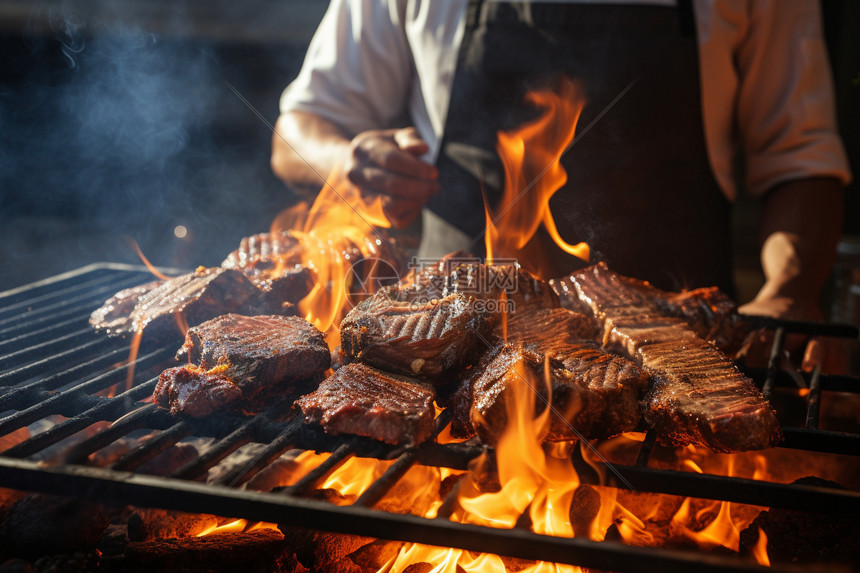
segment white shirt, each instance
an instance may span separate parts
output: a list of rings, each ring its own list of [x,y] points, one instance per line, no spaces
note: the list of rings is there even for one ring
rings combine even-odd
[[[739,147],[746,155],[746,186],[752,194],[761,194],[779,183],[812,176],[833,176],[847,184],[851,177],[845,152],[836,131],[832,79],[821,31],[821,20],[817,2],[809,0],[694,0],[699,50],[703,125],[711,168],[726,197],[734,200],[733,157]],[[312,41],[299,76],[284,91],[280,104],[282,113],[292,110],[314,113],[355,135],[361,131],[402,126],[405,114],[431,148],[425,159],[434,161],[438,153],[454,79],[458,50],[464,34],[466,0],[333,0]],[[673,0],[638,1],[655,4],[674,4]]]

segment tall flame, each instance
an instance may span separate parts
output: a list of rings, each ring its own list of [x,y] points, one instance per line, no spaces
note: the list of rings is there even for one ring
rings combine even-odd
[[[505,170],[505,189],[501,200],[493,214],[486,205],[486,222],[485,245],[488,259],[495,257],[523,257],[526,246],[542,224],[553,240],[563,251],[586,261],[590,258],[589,246],[585,243],[569,244],[559,234],[549,204],[551,198],[567,181],[567,174],[560,162],[561,157],[573,140],[577,123],[585,102],[581,88],[575,81],[565,78],[559,81],[558,89],[528,93],[527,103],[545,111],[539,118],[511,132],[499,132],[497,148]]]
[[[276,235],[287,229],[300,235],[305,246],[300,253],[302,265],[312,269],[316,274],[313,290],[299,304],[300,313],[323,332],[336,333],[336,326],[348,301],[349,290],[353,277],[353,261],[350,253],[362,248],[368,240],[376,241],[374,228],[388,228],[391,224],[384,215],[380,196],[370,199],[363,197],[358,189],[348,181],[340,167],[334,169],[310,208],[305,203],[289,209],[280,214],[272,223],[271,234]]]

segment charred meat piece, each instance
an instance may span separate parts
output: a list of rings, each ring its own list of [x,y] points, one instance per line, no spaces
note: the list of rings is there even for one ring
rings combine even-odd
[[[498,313],[505,312],[509,314],[518,313],[529,313],[543,309],[560,307],[559,298],[547,282],[535,277],[517,265],[511,264],[490,265],[473,263],[475,264],[460,264],[451,272],[447,292],[459,292],[485,302],[486,311]]]
[[[239,248],[230,253],[222,263],[221,267],[241,270],[247,276],[253,279],[258,278],[265,279],[280,273],[280,269],[292,269],[301,266],[304,247],[300,239],[300,235],[289,231],[284,231],[279,233],[262,233],[243,238],[240,242]]]
[[[185,326],[194,326],[214,317],[227,313],[249,313],[259,304],[260,290],[239,271],[219,268],[208,269],[201,267],[194,272],[174,278],[142,295],[131,314],[133,329],[143,333],[145,338],[163,341],[181,337]]]
[[[657,306],[668,314],[684,319],[688,326],[702,339],[713,342],[722,351],[730,356],[734,355],[742,346],[752,327],[747,318],[737,312],[737,305],[730,297],[716,287],[708,287],[677,293],[668,293],[654,289],[660,293],[656,298]]]
[[[165,370],[160,376],[153,395],[155,402],[162,407],[170,409],[172,414],[198,418],[204,417],[214,412],[219,411],[236,402],[242,397],[242,392],[232,381],[217,373],[209,373],[195,366],[186,365]]]
[[[572,274],[571,280],[580,298],[591,310],[601,326],[604,346],[629,357],[647,370],[653,378],[653,384],[646,398],[645,420],[657,433],[660,442],[667,445],[698,444],[720,452],[734,452],[771,447],[781,440],[781,430],[774,411],[751,380],[738,371],[734,364],[713,345],[700,339],[682,319],[667,317],[641,289],[631,287],[628,280],[609,270],[605,264],[601,263]]]
[[[390,444],[410,446],[419,444],[431,437],[433,431],[435,411],[433,405],[435,393],[432,387],[415,380],[388,374],[361,363],[354,363],[342,367],[333,375],[322,382],[317,390],[298,399],[295,403],[309,423],[318,423],[329,434],[350,434],[364,436]]]
[[[261,312],[281,315],[286,304],[295,305],[310,292],[313,286],[313,272],[302,265],[302,256],[306,246],[301,240],[302,235],[291,231],[285,231],[280,233],[263,233],[243,238],[238,249],[229,254],[222,263],[221,267],[240,270],[262,291]]]
[[[126,334],[133,331],[131,314],[141,297],[148,292],[161,285],[163,281],[157,280],[148,283],[119,291],[91,314],[89,322],[96,330],[110,336]]]
[[[642,418],[638,402],[647,384],[647,379],[636,367],[625,360],[602,351],[593,345],[581,344],[571,347],[565,360],[546,356],[533,348],[508,345],[501,349],[480,374],[472,382],[471,421],[483,443],[495,444],[508,424],[508,410],[513,401],[526,400],[534,404],[535,416],[551,405],[544,441],[560,441],[581,438],[604,438],[634,429]]]
[[[304,386],[294,387],[293,383],[306,381],[319,376],[330,367],[330,352],[322,333],[307,321],[301,318],[270,315],[266,316],[245,316],[233,314],[227,314],[205,322],[188,330],[185,343],[177,355],[179,359],[186,357],[204,370],[217,370],[221,376],[229,380],[241,389],[245,399],[249,400],[259,393],[275,388],[282,393],[287,393],[307,390]]]
[[[474,300],[458,293],[439,299],[426,300],[421,297],[413,297],[413,293],[394,285],[384,288],[355,307],[341,323],[341,349],[344,364],[357,360],[385,370],[413,376],[439,384],[449,382],[480,353],[491,330],[492,322],[490,316],[475,309]]]

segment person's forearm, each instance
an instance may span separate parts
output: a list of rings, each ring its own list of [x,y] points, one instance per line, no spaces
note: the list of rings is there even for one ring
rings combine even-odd
[[[764,201],[761,228],[762,251],[761,260],[766,281],[753,302],[747,305],[747,311],[789,318],[804,319],[820,318],[819,300],[822,289],[830,273],[835,257],[835,250],[842,231],[842,186],[838,180],[831,178],[816,178],[795,181],[783,184],[769,192]]]
[[[317,116],[301,112],[287,112],[278,118],[273,135],[271,166],[274,173],[289,186],[306,197],[313,197],[321,188],[335,165],[343,162],[350,145],[350,139],[335,125]]]

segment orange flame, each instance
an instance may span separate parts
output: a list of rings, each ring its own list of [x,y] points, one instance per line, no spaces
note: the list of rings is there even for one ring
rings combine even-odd
[[[153,265],[151,263],[143,253],[138,244],[134,239],[129,236],[124,236],[125,239],[131,247],[136,253],[147,268],[153,275],[162,280],[169,280],[172,278],[162,273]]]
[[[551,198],[567,181],[567,174],[560,162],[561,156],[573,140],[577,123],[585,102],[581,87],[571,79],[562,79],[557,91],[543,91],[531,92],[526,99],[528,103],[546,111],[538,119],[511,132],[499,132],[497,148],[505,170],[505,190],[495,213],[485,206],[486,223],[485,244],[488,260],[492,261],[494,256],[507,257],[522,256],[527,245],[542,224],[557,246],[569,254],[588,262],[590,253],[587,243],[569,244],[559,235],[549,204]]]
[[[271,233],[276,234],[288,229],[300,235],[305,246],[301,251],[301,263],[316,273],[313,290],[299,304],[300,313],[321,330],[336,335],[337,323],[348,303],[349,290],[354,281],[352,253],[357,249],[365,256],[371,255],[364,249],[368,241],[380,241],[375,236],[374,228],[387,228],[391,225],[383,213],[381,197],[370,199],[363,197],[356,186],[351,184],[340,169],[336,167],[309,209],[304,205],[295,206],[281,213],[273,222]],[[329,343],[334,346],[338,341],[329,339]]]
[[[767,537],[764,531],[759,527],[759,536],[757,541],[752,550],[753,555],[759,565],[767,567],[771,566],[770,560],[767,551]]]

